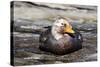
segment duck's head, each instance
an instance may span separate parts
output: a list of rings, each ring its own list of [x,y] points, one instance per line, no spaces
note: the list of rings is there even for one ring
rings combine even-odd
[[[74,30],[73,31],[71,24],[68,22],[69,21],[64,18],[59,18],[54,22],[53,26],[56,27],[56,31],[60,33],[75,33]]]

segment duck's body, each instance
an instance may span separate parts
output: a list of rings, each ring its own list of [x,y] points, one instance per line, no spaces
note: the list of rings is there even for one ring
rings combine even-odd
[[[55,28],[51,27],[53,28],[48,28],[48,30],[45,30],[47,31],[41,33],[40,38],[40,43],[41,43],[39,47],[40,49],[45,51],[52,52],[52,53],[62,55],[62,54],[71,53],[69,52],[75,51],[82,48],[82,37],[80,33],[76,31],[74,32],[76,33],[61,33],[62,31],[59,33],[55,31],[54,32]]]

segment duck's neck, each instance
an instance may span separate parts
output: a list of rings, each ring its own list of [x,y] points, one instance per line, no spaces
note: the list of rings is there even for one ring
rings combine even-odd
[[[57,27],[53,26],[51,32],[53,36],[56,40],[58,40],[63,37],[63,34],[57,32],[56,28]]]

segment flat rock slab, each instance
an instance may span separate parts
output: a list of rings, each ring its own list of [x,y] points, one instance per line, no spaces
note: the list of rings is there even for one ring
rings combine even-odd
[[[14,2],[13,6],[11,8],[13,13],[14,13],[12,17],[13,17],[12,22],[13,32],[11,32],[12,36],[13,36],[14,54],[14,65],[27,65],[48,64],[62,63],[77,62],[82,62],[93,61],[97,61],[97,8],[96,6],[92,6],[74,5],[70,5],[60,4],[62,5],[54,4],[47,4],[24,2]],[[52,26],[53,23],[55,19],[58,15],[62,16],[66,18],[67,17],[70,22],[71,22],[72,26],[76,28],[80,31],[83,36],[83,44],[82,46],[83,48],[77,51],[73,52],[69,54],[61,55],[56,55],[48,52],[42,51],[39,48],[39,39],[40,33],[48,29],[43,27]]]
[[[93,34],[89,33],[91,34],[87,33],[84,33],[82,34],[84,38],[84,41],[82,47],[83,45],[83,48],[79,50],[69,54],[63,55],[55,55],[51,53],[43,51],[42,51],[38,48],[39,44],[40,44],[38,40],[39,40],[38,37],[39,39],[39,35],[30,33],[20,33],[16,32],[12,35],[14,35],[14,39],[15,43],[14,42],[15,47],[15,51],[14,49],[15,55],[15,59],[16,57],[15,64],[17,65],[32,64],[36,64],[34,65],[39,64],[47,64],[58,63],[62,63],[77,62],[81,62],[92,61],[96,61],[97,59],[97,43],[95,39],[96,39],[96,35],[92,33]],[[86,39],[88,40],[85,40]],[[19,59],[21,60],[18,60]],[[21,62],[22,61],[24,62]]]

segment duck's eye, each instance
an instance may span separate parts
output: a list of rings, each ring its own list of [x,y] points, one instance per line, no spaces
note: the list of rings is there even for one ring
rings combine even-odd
[[[64,23],[61,23],[61,25],[64,25]]]

